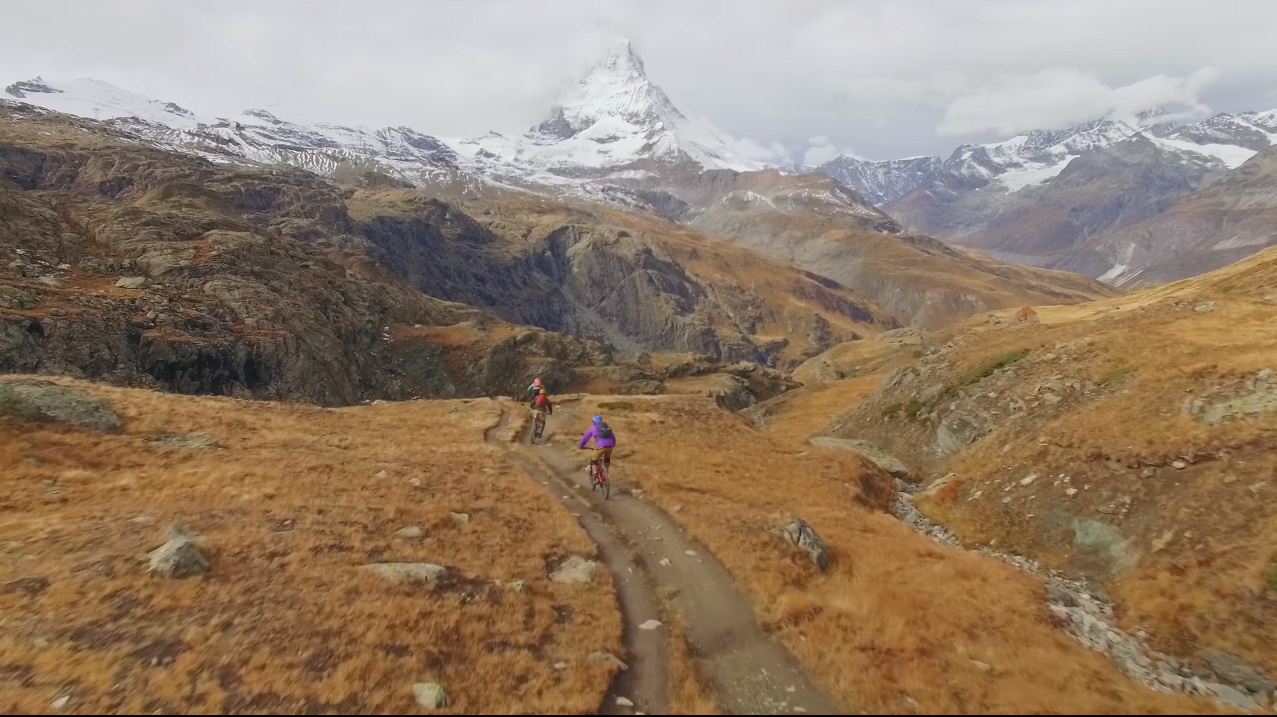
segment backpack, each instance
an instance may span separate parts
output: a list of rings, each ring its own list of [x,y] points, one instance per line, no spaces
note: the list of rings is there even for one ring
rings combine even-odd
[[[606,440],[614,440],[615,438],[613,431],[605,422],[599,422],[597,433],[598,438]]]

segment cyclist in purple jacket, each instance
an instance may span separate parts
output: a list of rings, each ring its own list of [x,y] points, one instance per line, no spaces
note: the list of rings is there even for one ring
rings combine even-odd
[[[604,422],[601,416],[595,414],[591,426],[583,435],[579,443],[579,449],[585,449],[592,438],[594,442],[594,449],[589,462],[592,468],[599,460],[603,460],[605,466],[610,469],[610,461],[613,450],[616,444],[615,432]]]

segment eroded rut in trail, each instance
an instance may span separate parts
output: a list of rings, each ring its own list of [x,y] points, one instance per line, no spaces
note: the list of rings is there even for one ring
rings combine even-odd
[[[510,458],[562,498],[586,507],[579,515],[582,525],[596,544],[617,585],[625,627],[625,641],[630,669],[614,684],[603,709],[614,710],[618,695],[634,701],[634,710],[655,714],[666,713],[669,693],[669,664],[666,627],[645,631],[638,626],[659,616],[658,587],[682,616],[691,652],[711,667],[711,679],[720,707],[730,714],[845,714],[822,695],[802,673],[794,657],[759,626],[752,608],[738,592],[728,572],[701,544],[692,540],[656,505],[614,488],[608,501],[591,490],[583,462],[550,445],[528,446],[526,429],[517,435],[501,428],[508,425],[510,404],[503,405],[502,427],[488,431],[487,440],[509,449]],[[561,402],[552,422],[569,425],[574,414]]]

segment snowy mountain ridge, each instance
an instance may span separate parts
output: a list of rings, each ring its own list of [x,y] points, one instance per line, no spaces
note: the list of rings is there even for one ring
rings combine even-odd
[[[1185,156],[1185,161],[1216,163],[1222,169],[1235,169],[1266,146],[1277,143],[1277,110],[1234,114],[1220,114],[1195,124],[1159,123],[1156,113],[1133,119],[1099,119],[1061,130],[1033,130],[996,143],[960,145],[948,158],[934,156],[878,161],[843,155],[815,167],[800,167],[799,171],[821,171],[857,190],[882,206],[915,190],[931,188],[976,189],[991,185],[1009,193],[1043,184],[1059,174],[1074,159],[1087,152],[1137,138],[1145,138],[1165,150]]]

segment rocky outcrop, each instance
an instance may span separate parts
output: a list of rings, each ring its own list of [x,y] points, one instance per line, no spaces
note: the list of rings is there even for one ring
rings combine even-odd
[[[80,391],[42,380],[17,379],[0,382],[0,413],[36,421],[66,423],[106,433],[117,433],[120,428],[120,420],[114,408],[107,402],[88,395]]]
[[[803,550],[814,565],[822,572],[828,570],[829,564],[828,552],[823,540],[806,521],[797,516],[793,516],[789,522],[779,528],[777,532],[789,542]]]

